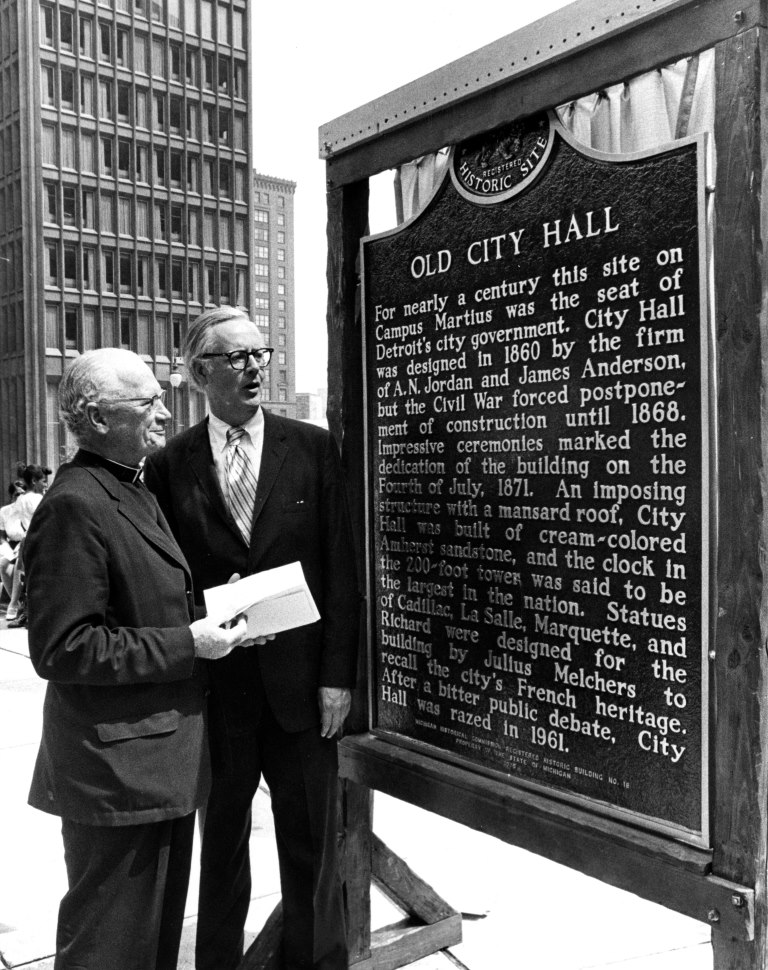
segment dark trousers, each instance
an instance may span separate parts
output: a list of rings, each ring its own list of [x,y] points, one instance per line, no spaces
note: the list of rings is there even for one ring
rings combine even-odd
[[[227,764],[214,765],[213,785],[207,808],[203,832],[196,956],[196,970],[235,970],[242,957],[245,922],[251,897],[249,842],[251,831],[251,806],[262,774],[270,789],[277,842],[283,906],[283,956],[285,970],[347,970],[347,951],[341,884],[338,869],[337,840],[338,787],[336,742],[321,738],[318,726],[298,733],[285,733],[266,709],[256,734],[229,737]]]
[[[111,827],[85,825],[62,819],[62,832],[69,889],[60,903],[54,970],[176,970],[191,863],[195,817],[193,813],[182,818],[140,825]]]

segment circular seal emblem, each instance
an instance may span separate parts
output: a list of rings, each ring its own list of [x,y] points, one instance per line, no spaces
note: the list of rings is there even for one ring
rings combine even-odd
[[[460,193],[475,202],[490,203],[501,201],[519,192],[528,185],[540,170],[549,155],[554,137],[554,128],[547,113],[540,113],[467,140],[456,147],[452,156],[451,174],[454,184]]]

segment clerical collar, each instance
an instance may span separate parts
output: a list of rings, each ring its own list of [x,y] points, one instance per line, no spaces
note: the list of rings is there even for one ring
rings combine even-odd
[[[119,462],[109,459],[92,452],[88,452],[89,456],[94,459],[113,474],[120,482],[128,484],[136,484],[142,481],[144,459],[142,459],[138,466],[129,466]]]

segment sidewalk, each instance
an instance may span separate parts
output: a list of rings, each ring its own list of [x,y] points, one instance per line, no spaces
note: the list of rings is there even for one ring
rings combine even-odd
[[[590,970],[597,967],[618,970],[712,970],[708,927],[516,848],[383,795],[376,794],[374,823],[377,834],[451,905],[464,914],[462,944],[411,965],[418,970],[451,970],[462,965],[472,970]],[[0,620],[0,932],[0,969],[52,970],[58,902],[66,887],[58,819],[29,808],[25,802],[39,737],[44,684],[36,677],[29,663],[25,630],[7,630]],[[279,882],[268,793],[260,791],[255,801],[251,848],[254,890],[247,928],[251,940],[279,900]],[[193,944],[197,889],[195,860],[179,970],[193,970]],[[399,914],[379,895],[374,892],[374,926],[397,920]]]

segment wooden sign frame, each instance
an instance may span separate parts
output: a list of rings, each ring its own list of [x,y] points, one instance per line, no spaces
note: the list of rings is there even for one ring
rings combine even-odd
[[[709,847],[690,846],[572,807],[565,814],[550,799],[397,746],[367,733],[366,685],[361,679],[352,725],[359,731],[341,744],[341,769],[346,785],[348,854],[370,853],[370,792],[377,789],[481,830],[711,925],[716,968],[763,968],[768,961],[768,907],[766,897],[768,806],[768,693],[766,681],[768,616],[768,588],[765,581],[768,522],[764,512],[768,440],[764,389],[768,384],[768,266],[762,241],[768,221],[768,205],[762,188],[768,142],[767,16],[760,0],[579,0],[563,10],[321,128],[320,153],[327,163],[328,251],[329,423],[340,444],[358,535],[365,529],[363,391],[358,254],[360,239],[367,234],[368,179],[375,174],[521,117],[555,106],[712,47],[716,66],[715,137],[717,176],[714,198],[714,331],[718,452],[714,515],[717,557],[711,591],[716,620],[711,649],[711,687],[716,713],[710,747],[711,838]],[[366,905],[370,870],[347,868],[354,962],[370,958],[371,942]]]

